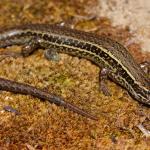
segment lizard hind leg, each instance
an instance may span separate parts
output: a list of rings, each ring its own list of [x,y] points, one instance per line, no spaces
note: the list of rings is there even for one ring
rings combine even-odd
[[[40,47],[40,40],[37,39],[37,38],[33,38],[35,39],[32,39],[28,42],[24,44],[23,45],[21,51],[21,52],[10,51],[0,52],[0,61],[8,57],[13,57],[14,58],[21,57],[21,56],[25,57],[29,56],[29,55]]]
[[[48,49],[44,51],[44,55],[47,60],[57,61],[61,61],[59,60],[61,59],[59,55],[56,51],[57,50],[50,49]]]
[[[22,48],[21,53],[23,57],[26,57],[33,53],[33,52],[39,48],[40,48],[40,43],[38,39],[31,39],[28,43],[24,44]]]

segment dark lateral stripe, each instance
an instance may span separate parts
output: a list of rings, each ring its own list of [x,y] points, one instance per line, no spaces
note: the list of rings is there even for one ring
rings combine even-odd
[[[37,32],[31,31],[27,30],[29,31],[22,33],[27,36],[31,36],[38,37],[44,39],[46,42],[50,42],[54,44],[52,45],[55,45],[55,43],[60,45],[60,48],[62,44],[64,49],[64,51],[68,49],[71,53],[71,48],[67,48],[67,46],[74,47],[73,51],[72,52],[73,55],[78,55],[76,56],[83,57],[87,56],[89,57],[93,57],[93,59],[97,62],[94,62],[98,64],[103,60],[98,59],[98,57],[102,58],[104,61],[109,63],[109,67],[110,66],[114,68],[113,71],[116,67],[117,68],[117,72],[121,77],[125,79],[126,83],[130,84],[125,86],[132,86],[132,88],[136,91],[140,93],[144,96],[143,92],[139,92],[140,88],[138,88],[134,81],[130,76],[127,71],[123,69],[121,65],[116,60],[111,57],[98,46],[96,46],[91,43],[87,43],[86,41],[82,41],[75,39],[66,36],[66,37],[58,35],[48,34]],[[75,47],[76,48],[80,49],[84,51],[81,51],[75,50]],[[94,53],[94,55],[91,54]],[[97,57],[94,56],[97,55]],[[86,50],[86,55],[85,53]],[[65,46],[66,44],[66,48]]]

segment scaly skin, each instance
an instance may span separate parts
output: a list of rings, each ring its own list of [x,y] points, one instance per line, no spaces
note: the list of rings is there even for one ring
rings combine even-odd
[[[5,47],[13,45],[24,45],[22,52],[23,55],[26,56],[30,55],[31,53],[39,48],[45,49],[45,55],[53,53],[66,53],[75,56],[85,58],[92,61],[100,67],[108,70],[107,73],[108,77],[112,79],[112,80],[126,89],[134,99],[138,101],[147,105],[150,105],[150,80],[146,78],[145,74],[135,61],[133,57],[129,53],[126,48],[119,43],[109,38],[96,35],[72,29],[67,28],[63,26],[56,25],[36,24],[29,25],[23,25],[12,28],[7,29],[0,32],[0,47]]]

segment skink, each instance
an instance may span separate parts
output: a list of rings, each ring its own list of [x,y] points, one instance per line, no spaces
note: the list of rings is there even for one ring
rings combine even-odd
[[[146,75],[143,71],[135,61],[134,59],[124,46],[117,42],[107,37],[96,35],[92,33],[89,33],[73,29],[58,25],[38,24],[32,24],[28,25],[23,25],[3,30],[0,33],[0,48],[4,48],[13,45],[23,45],[22,53],[25,57],[31,54],[31,53],[39,48],[45,49],[45,57],[51,57],[58,53],[65,53],[70,55],[79,57],[87,59],[91,61],[97,65],[101,68],[103,68],[101,72],[102,74],[106,74],[112,80],[126,89],[134,99],[142,103],[150,106],[150,81]]]

